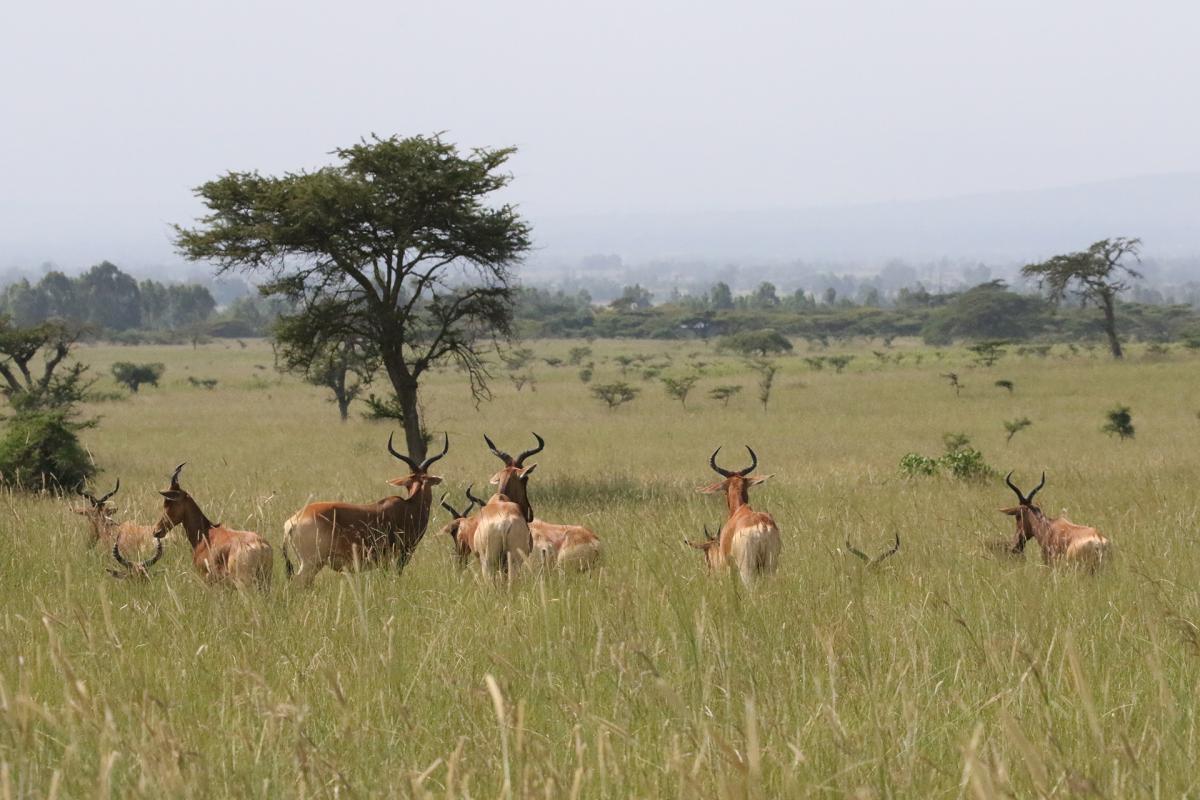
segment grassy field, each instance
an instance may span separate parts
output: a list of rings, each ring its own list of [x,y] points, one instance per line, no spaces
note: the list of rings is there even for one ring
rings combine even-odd
[[[812,369],[800,355],[783,358],[768,412],[759,407],[751,371],[700,343],[596,342],[594,383],[623,379],[642,390],[636,401],[610,412],[590,396],[575,367],[534,364],[535,390],[497,378],[495,400],[476,408],[454,373],[437,375],[423,396],[430,429],[450,434],[450,454],[437,465],[458,505],[467,482],[479,488],[500,465],[482,444],[484,431],[509,451],[532,446],[531,430],[547,438],[530,491],[541,518],[588,524],[604,538],[605,568],[591,575],[534,577],[500,588],[454,569],[440,509],[406,572],[323,573],[310,591],[287,591],[278,549],[283,521],[309,499],[377,500],[404,468],[385,451],[388,427],[356,418],[343,425],[321,391],[274,374],[267,344],[84,349],[81,356],[103,375],[115,360],[163,361],[167,370],[162,387],[90,408],[102,421],[84,440],[102,467],[101,489],[121,477],[120,517],[154,522],[171,467],[187,460],[182,482],[213,519],[259,531],[276,545],[276,582],[268,594],[208,589],[194,576],[186,546],[175,541],[147,584],[110,579],[108,554],[87,547],[84,526],[67,500],[5,494],[0,549],[0,797],[368,796],[467,797],[1176,797],[1200,793],[1200,607],[1195,538],[1200,513],[1197,360],[1181,351],[1151,359],[1136,344],[1125,364],[1059,348],[1047,358],[1010,354],[991,369],[971,367],[969,354],[896,343],[904,361],[881,363],[863,343],[845,373]],[[996,509],[1014,501],[1001,478],[969,484],[948,478],[901,479],[896,464],[909,451],[938,455],[946,432],[965,432],[993,466],[1028,487],[1046,470],[1042,507],[1103,530],[1117,553],[1098,577],[1044,569],[1034,544],[1024,560],[997,559],[985,545],[1013,531]],[[715,479],[706,458],[720,444],[727,465],[742,466],[745,443],[756,447],[762,474],[776,474],[751,499],[778,519],[785,542],[780,572],[751,591],[703,572],[701,556],[681,542],[722,521],[723,501],[694,491]],[[701,360],[706,371],[685,409],[635,367],[622,379],[618,355],[642,355],[674,376]],[[1120,443],[1100,433],[1104,412],[1118,402],[1133,406],[1137,438]],[[867,571],[841,551],[846,537],[870,553],[884,549],[896,531],[903,549],[880,570]],[[705,397],[711,387],[744,384],[728,408]],[[574,342],[532,343],[538,357],[564,358]],[[1034,423],[1006,445],[1002,421],[1023,416]],[[954,370],[965,386],[959,398],[939,374]],[[218,379],[212,392],[188,384],[187,377]]]

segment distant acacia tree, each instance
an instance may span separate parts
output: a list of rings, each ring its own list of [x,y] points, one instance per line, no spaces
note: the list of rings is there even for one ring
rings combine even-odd
[[[141,385],[146,384],[157,387],[159,380],[165,372],[165,365],[161,363],[145,363],[137,364],[129,362],[117,362],[112,365],[111,370],[115,380],[119,384],[125,386],[133,393],[137,393]]]
[[[430,368],[451,360],[465,371],[474,397],[488,398],[484,349],[511,338],[514,294],[512,269],[530,246],[530,229],[511,205],[485,206],[486,197],[509,184],[511,176],[503,170],[514,148],[478,148],[465,155],[439,137],[373,138],[334,151],[338,165],[273,177],[233,171],[196,189],[209,211],[194,228],[176,227],[178,248],[190,259],[215,262],[219,275],[235,270],[265,274],[260,292],[287,299],[295,309],[281,330],[282,344],[315,358],[331,344],[352,337],[372,342],[374,358],[395,392],[390,408],[402,418],[409,457],[423,459],[427,448],[418,396],[420,382]]]
[[[686,409],[686,400],[691,391],[699,379],[697,375],[690,375],[685,377],[677,378],[665,377],[661,379],[668,396],[679,400]]]
[[[1118,237],[1095,242],[1085,251],[1056,256],[1044,262],[1027,265],[1022,268],[1022,275],[1035,278],[1040,286],[1046,289],[1052,302],[1060,302],[1069,294],[1077,295],[1083,305],[1090,303],[1098,305],[1104,314],[1104,327],[1114,359],[1121,359],[1123,354],[1116,328],[1115,305],[1118,294],[1129,287],[1128,279],[1142,278],[1141,273],[1129,265],[1129,260],[1140,264],[1141,239]]]
[[[640,391],[624,382],[615,382],[608,384],[602,384],[592,387],[591,392],[595,398],[607,404],[610,410],[614,409],[620,405],[632,401]]]
[[[303,324],[302,316],[281,320],[276,328],[278,364],[280,370],[301,374],[306,382],[329,389],[342,421],[348,420],[350,404],[358,398],[372,379],[375,366],[379,360],[370,343],[355,337],[322,341],[319,352],[311,352],[294,344],[310,340],[307,336],[292,334],[286,330],[289,324]]]

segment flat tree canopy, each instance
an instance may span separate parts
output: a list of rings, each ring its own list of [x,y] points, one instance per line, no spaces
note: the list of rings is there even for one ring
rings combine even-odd
[[[373,138],[334,152],[338,165],[269,178],[254,172],[231,172],[196,189],[209,211],[194,228],[176,227],[178,247],[187,258],[214,262],[220,273],[237,270],[260,274],[262,293],[287,298],[299,311],[282,317],[275,335],[287,361],[295,367],[320,358],[332,342],[358,338],[368,342],[395,393],[411,457],[424,459],[426,443],[418,398],[420,376],[439,362],[454,361],[465,371],[475,397],[486,397],[488,372],[482,356],[487,348],[511,337],[514,267],[530,246],[530,229],[511,205],[485,206],[487,196],[507,185],[512,177],[502,169],[515,148],[475,148],[465,155],[439,137]]]

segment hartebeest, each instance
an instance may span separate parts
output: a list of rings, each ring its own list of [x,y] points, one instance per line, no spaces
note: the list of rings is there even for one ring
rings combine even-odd
[[[474,549],[480,560],[481,569],[485,577],[492,577],[506,569],[510,579],[525,562],[534,548],[529,524],[533,519],[533,511],[528,499],[527,482],[537,465],[524,466],[524,459],[541,451],[545,442],[535,433],[539,446],[523,452],[515,459],[498,449],[487,435],[483,437],[490,450],[504,461],[506,467],[493,476],[490,483],[496,487],[496,492],[480,510],[474,536]]]
[[[242,587],[253,583],[264,588],[271,582],[273,558],[271,545],[256,533],[232,529],[209,520],[193,498],[179,485],[179,475],[186,462],[176,467],[171,478],[169,488],[160,492],[164,499],[162,518],[155,529],[155,538],[161,538],[176,526],[182,526],[193,551],[193,563],[204,580],[215,583],[231,583]]]
[[[141,525],[127,521],[118,523],[112,516],[112,508],[108,501],[120,490],[120,479],[118,478],[112,490],[98,498],[81,488],[78,493],[89,502],[86,507],[71,509],[76,513],[84,517],[89,523],[92,533],[91,545],[115,543],[119,537],[124,537],[126,542],[133,541],[139,546],[147,544],[153,539],[156,525]]]
[[[477,504],[480,508],[487,503],[471,494],[473,486],[468,486],[465,493],[468,500],[467,508],[461,512],[457,510],[446,501],[447,495],[443,494],[439,504],[451,515],[451,521],[442,528],[442,532],[450,535],[453,543],[456,563],[461,567],[466,567],[471,556],[475,554],[474,540],[475,536],[475,530],[479,521],[477,516],[473,518],[469,516]]]
[[[712,469],[723,477],[722,481],[700,488],[699,492],[707,494],[725,493],[729,515],[720,530],[719,537],[690,545],[703,551],[710,568],[721,569],[731,564],[738,572],[743,582],[748,585],[758,576],[772,573],[777,569],[781,548],[781,537],[777,526],[771,515],[753,510],[749,504],[748,489],[763,482],[773,476],[749,476],[758,464],[756,453],[747,445],[752,462],[749,467],[739,470],[727,470],[718,466],[716,460],[720,447],[712,453],[709,463]]]
[[[524,468],[524,459],[544,450],[545,442],[538,434],[534,433],[538,446],[523,452],[515,459],[505,452],[498,449],[488,437],[484,437],[489,448],[506,466],[490,480],[497,486],[497,492],[507,497],[520,506],[529,526],[535,563],[545,566],[554,566],[574,570],[585,570],[595,566],[601,558],[602,546],[598,536],[588,528],[578,525],[551,523],[535,518],[528,494],[528,478],[536,465]]]
[[[148,571],[161,557],[163,553],[163,538],[155,538],[155,553],[148,560],[139,562],[131,562],[122,555],[120,547],[121,543],[121,537],[118,533],[112,549],[112,556],[122,568],[121,570],[110,569],[109,573],[113,578],[143,580],[149,577]]]
[[[283,549],[287,573],[307,585],[325,565],[335,570],[371,567],[385,560],[392,560],[399,569],[403,569],[426,531],[433,501],[432,488],[443,480],[428,473],[429,468],[448,453],[448,434],[445,438],[443,450],[419,463],[394,449],[393,437],[389,434],[388,453],[409,467],[411,473],[387,482],[406,491],[408,496],[390,496],[369,504],[354,504],[338,502],[309,503],[285,522]],[[295,566],[289,558],[289,549],[299,562]]]
[[[1041,509],[1033,504],[1034,497],[1045,485],[1046,477],[1044,471],[1040,482],[1027,496],[1011,481],[1012,471],[1005,478],[1008,487],[1017,495],[1019,502],[1017,506],[1000,509],[1001,513],[1015,517],[1016,526],[1015,539],[1010,551],[1015,554],[1022,553],[1029,539],[1035,539],[1041,548],[1044,563],[1051,565],[1062,563],[1078,565],[1094,571],[1103,561],[1109,548],[1109,540],[1094,528],[1073,523],[1063,517],[1048,519]]]

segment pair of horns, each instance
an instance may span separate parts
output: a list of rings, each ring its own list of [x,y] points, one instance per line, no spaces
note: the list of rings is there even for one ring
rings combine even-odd
[[[93,506],[97,508],[101,506],[117,493],[120,487],[120,479],[118,478],[114,487],[111,491],[97,499],[96,497],[81,488],[78,493],[90,502]]]
[[[413,473],[425,473],[431,465],[446,455],[448,451],[448,433],[444,433],[444,444],[442,452],[436,455],[427,457],[425,460],[419,463],[408,456],[400,453],[393,447],[393,438],[394,434],[389,434],[389,438],[387,446],[389,453],[409,466]]]
[[[1028,496],[1023,495],[1020,489],[1011,481],[1012,471],[1005,478],[1007,484],[1014,492],[1017,496],[1021,505],[1031,505],[1035,495],[1044,487],[1046,480],[1046,475],[1044,470],[1041,477],[1041,482],[1030,492]]]
[[[467,517],[476,505],[483,507],[486,502],[472,494],[473,484],[467,487],[465,493],[469,502],[467,507],[462,512],[458,511],[446,501],[447,494],[443,494],[440,501],[442,507],[450,513],[453,519],[462,519]]]
[[[493,454],[499,458],[509,467],[523,467],[525,459],[540,452],[544,449],[545,443],[541,436],[534,432],[532,434],[538,443],[536,447],[522,452],[515,459],[506,452],[499,450],[490,438],[485,434],[484,436],[485,442]]]
[[[716,458],[721,448],[720,446],[713,452],[710,458],[710,466],[716,472],[726,478],[737,476],[744,477],[754,470],[757,465],[757,457],[753,449],[746,445],[746,448],[753,462],[747,467],[741,470],[727,470],[718,466],[716,462]]]
[[[847,537],[846,547],[849,552],[863,561],[869,567],[875,567],[883,561],[897,552],[900,547],[900,538],[897,531],[895,534],[895,542],[893,547],[878,556],[874,558],[870,558],[864,553],[853,546]]]
[[[113,557],[122,567],[131,572],[144,574],[151,567],[160,559],[163,553],[163,540],[160,538],[155,538],[156,546],[156,550],[153,556],[146,561],[134,563],[129,561],[122,556],[120,549],[120,536],[119,534],[112,550]]]

